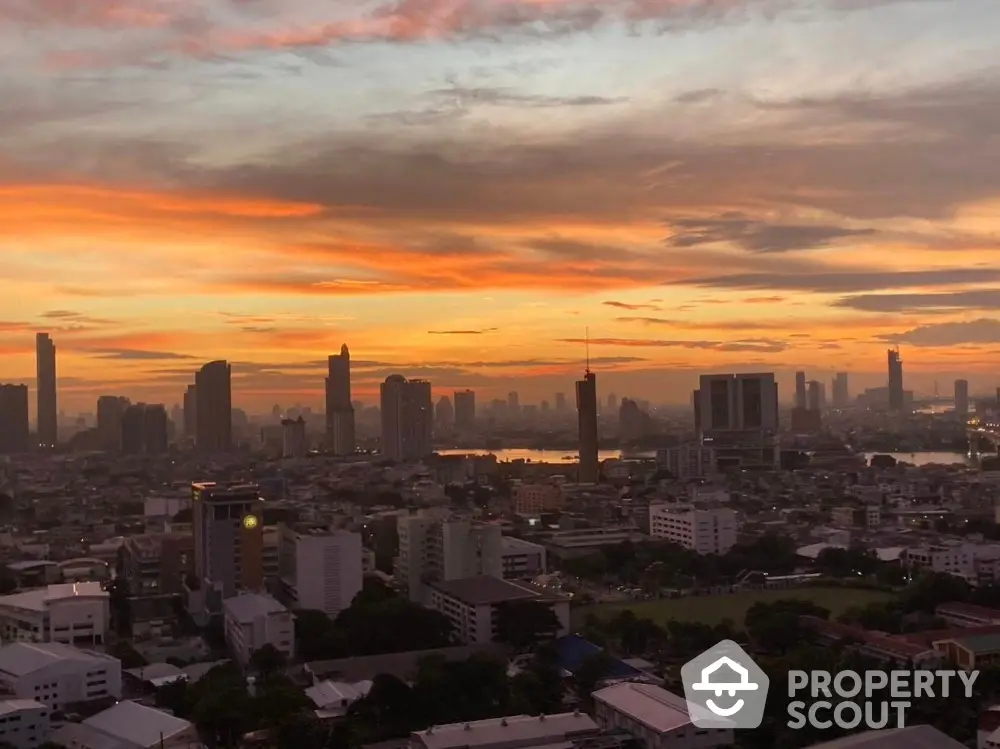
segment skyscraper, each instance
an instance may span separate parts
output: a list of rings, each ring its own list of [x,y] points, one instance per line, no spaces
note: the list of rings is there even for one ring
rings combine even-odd
[[[160,454],[166,452],[168,444],[168,421],[166,407],[161,404],[153,404],[137,403],[126,407],[119,418],[120,444],[122,451],[127,454]]]
[[[807,406],[809,410],[820,412],[825,410],[826,402],[825,386],[823,382],[814,380],[808,383],[808,395]]]
[[[58,440],[57,376],[56,363],[56,346],[47,333],[37,333],[36,338],[37,410],[37,433],[38,443],[44,447],[54,447]]]
[[[476,415],[476,396],[474,391],[468,389],[463,391],[455,391],[453,396],[454,400],[455,420],[455,424],[458,429],[463,429],[468,430],[474,428]]]
[[[840,372],[835,375],[832,384],[832,391],[833,407],[839,409],[846,408],[849,403],[849,397],[848,374],[844,372]]]
[[[232,420],[231,369],[230,364],[222,359],[205,364],[197,373],[195,379],[196,445],[199,450],[210,452],[224,452],[232,449]]]
[[[448,430],[455,426],[455,410],[450,398],[445,395],[440,398],[435,408],[435,416],[436,424],[442,428]]]
[[[806,376],[805,372],[800,371],[795,373],[795,408],[807,408],[807,391]]]
[[[555,398],[554,400],[555,406],[555,410],[560,413],[564,413],[567,409],[567,404],[566,397],[565,393],[560,392],[555,394]]]
[[[433,452],[433,406],[430,382],[420,380],[408,380],[400,375],[390,375],[380,387],[382,450],[385,459],[399,461],[418,460]]]
[[[958,415],[963,416],[967,416],[969,412],[969,384],[967,380],[959,379],[954,382],[954,394],[955,410]]]
[[[97,438],[102,450],[116,451],[122,448],[123,426],[122,420],[126,410],[130,404],[129,399],[125,397],[105,395],[98,398],[97,405]]]
[[[340,456],[353,454],[356,446],[355,413],[351,400],[351,380],[350,357],[348,346],[343,344],[339,355],[331,355],[328,359],[328,375],[325,382],[326,394],[326,419],[327,447],[336,455]]]
[[[21,453],[29,450],[29,436],[30,432],[29,417],[29,398],[27,386],[22,384],[2,384],[0,388],[0,454],[11,453]]]
[[[888,350],[887,354],[888,364],[888,384],[889,410],[893,412],[902,412],[904,408],[905,397],[904,393],[903,376],[903,365],[898,348]]]
[[[194,560],[195,576],[203,588],[217,592],[217,601],[207,603],[210,609],[221,607],[221,599],[231,597],[241,589],[258,590],[263,587],[263,501],[255,484],[238,484],[194,483],[192,487],[192,519],[194,542]]]
[[[703,433],[748,431],[773,432],[778,428],[777,387],[773,373],[729,374],[705,375],[700,376],[699,390],[695,391],[696,419]]]
[[[508,394],[507,405],[507,409],[508,415],[515,418],[520,415],[520,411],[519,394],[515,391],[513,391]]]
[[[599,478],[598,441],[598,425],[596,375],[587,368],[583,379],[576,382],[576,393],[578,416],[579,444],[579,483],[597,483]]]
[[[185,437],[193,439],[196,437],[197,411],[197,390],[196,385],[192,384],[187,386],[183,399],[183,433]]]

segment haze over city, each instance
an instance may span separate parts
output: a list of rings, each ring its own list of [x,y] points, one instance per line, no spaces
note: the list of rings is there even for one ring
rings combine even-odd
[[[569,391],[584,370],[584,331],[601,390],[663,403],[689,403],[700,372],[774,371],[788,403],[795,370],[823,380],[850,370],[852,390],[886,385],[885,350],[899,344],[906,362],[907,388],[927,395],[963,376],[976,394],[996,389],[1000,266],[995,262],[998,162],[997,3],[815,0],[796,2],[438,0],[373,3],[298,0],[70,3],[27,1],[0,4],[0,40],[13,75],[0,82],[0,189],[5,267],[0,282],[0,381],[35,384],[35,332],[49,332],[59,349],[59,410],[93,410],[96,396],[114,392],[149,401],[177,404],[200,365],[221,358],[232,363],[233,405],[259,411],[276,402],[321,405],[328,354],[351,345],[353,396],[372,403],[390,373],[429,379],[438,394],[469,386],[489,398],[517,389],[526,403]]]

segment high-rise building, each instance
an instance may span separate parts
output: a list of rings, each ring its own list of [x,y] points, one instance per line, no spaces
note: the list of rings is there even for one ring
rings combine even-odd
[[[775,432],[778,426],[777,387],[773,372],[752,374],[721,374],[700,376],[700,388],[695,393],[696,417],[702,433],[751,431]]]
[[[967,380],[959,379],[954,382],[954,394],[955,410],[958,415],[963,416],[967,416],[969,412],[969,384]]]
[[[385,458],[397,461],[419,460],[433,452],[433,411],[431,383],[421,380],[408,380],[400,375],[391,375],[380,385],[382,451]]]
[[[455,425],[455,411],[451,399],[447,396],[442,396],[436,405],[435,410],[435,419],[437,424],[445,430],[449,430]]]
[[[608,413],[613,414],[617,411],[618,407],[618,399],[616,393],[609,393],[607,400]]]
[[[463,391],[455,391],[454,395],[455,427],[461,430],[470,430],[474,428],[476,417],[476,396],[474,391],[467,389]]]
[[[199,450],[207,452],[226,452],[232,448],[232,438],[233,424],[231,385],[231,368],[228,362],[221,360],[207,363],[197,372],[195,380],[195,399],[196,445]]]
[[[168,420],[166,408],[161,404],[151,404],[140,403],[126,406],[119,420],[119,444],[122,451],[127,454],[161,454],[166,452],[168,444]]]
[[[131,401],[126,397],[106,395],[98,397],[97,406],[97,438],[102,450],[115,451],[122,449],[123,416]]]
[[[554,407],[556,411],[560,413],[564,413],[567,409],[567,402],[565,393],[555,393],[554,403]]]
[[[578,477],[579,483],[597,483],[599,479],[598,434],[596,375],[587,368],[583,379],[576,382],[576,393],[578,416],[579,461]]]
[[[222,598],[232,598],[239,590],[260,590],[263,585],[263,502],[256,484],[219,484],[207,482],[192,484],[192,518],[194,542],[194,562],[195,576],[206,594],[206,604],[209,610],[219,610]],[[214,600],[209,600],[209,593],[215,593]]]
[[[903,412],[905,405],[905,399],[903,379],[903,365],[898,348],[887,351],[888,367],[888,382],[889,410],[893,412]]]
[[[848,374],[845,372],[838,372],[834,377],[832,383],[832,391],[833,407],[837,409],[842,409],[848,407],[849,403],[849,395]]]
[[[322,611],[332,618],[348,607],[363,587],[363,562],[362,541],[360,533],[317,526],[280,524],[279,529],[278,564],[279,597],[290,608]]]
[[[807,408],[807,392],[806,373],[802,371],[795,372],[795,401],[794,406],[797,408]]]
[[[190,383],[187,387],[183,397],[183,433],[185,437],[192,439],[196,438],[197,410],[197,390],[196,385]]]
[[[507,403],[507,411],[509,416],[514,417],[519,416],[520,412],[519,394],[515,391],[513,391],[508,394]]]
[[[29,420],[29,398],[27,386],[22,384],[1,384],[0,389],[0,454],[7,454],[27,452],[29,448],[30,427]]]
[[[813,380],[808,382],[808,395],[807,406],[809,410],[820,412],[824,411],[826,406],[826,400],[825,387],[824,382]]]
[[[308,443],[306,431],[306,423],[301,415],[296,419],[285,419],[281,420],[283,441],[283,457],[290,458],[302,458],[308,453]]]
[[[37,416],[37,437],[39,445],[46,447],[54,447],[58,441],[57,373],[56,364],[56,346],[47,333],[36,333]]]
[[[399,554],[395,575],[412,601],[424,600],[427,583],[483,576],[503,577],[502,531],[498,524],[482,523],[433,511],[427,511],[422,513],[398,518]]]
[[[340,354],[331,355],[328,359],[328,375],[325,382],[326,392],[326,427],[327,447],[335,455],[342,456],[354,454],[356,447],[355,411],[351,401],[351,378],[350,355],[348,347],[345,343],[341,348]]]

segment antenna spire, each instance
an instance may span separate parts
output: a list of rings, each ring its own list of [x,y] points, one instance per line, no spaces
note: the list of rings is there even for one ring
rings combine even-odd
[[[589,327],[585,327],[585,343],[586,361],[586,365],[585,374],[590,374],[590,368],[589,345]]]

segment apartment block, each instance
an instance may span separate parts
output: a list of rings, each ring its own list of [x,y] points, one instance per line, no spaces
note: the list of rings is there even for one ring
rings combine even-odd
[[[700,509],[684,505],[651,505],[650,510],[650,532],[652,537],[673,542],[700,554],[725,554],[737,543],[737,517],[735,511],[723,508],[713,509]]]
[[[362,538],[359,533],[318,526],[298,525],[292,526],[281,524],[279,528],[279,597],[291,608],[319,610],[332,617],[348,607],[362,588],[363,578]]]

